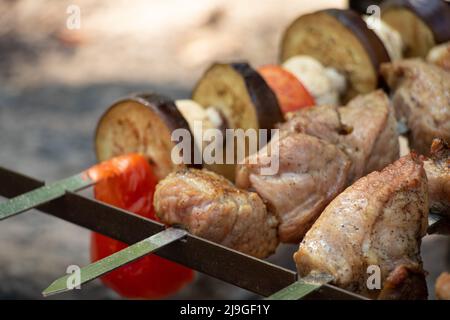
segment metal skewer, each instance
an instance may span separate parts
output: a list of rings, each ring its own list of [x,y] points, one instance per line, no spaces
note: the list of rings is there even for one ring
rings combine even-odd
[[[298,300],[319,289],[324,285],[331,282],[334,278],[330,275],[326,273],[315,273],[302,278],[277,292],[267,298],[267,300]]]
[[[63,196],[68,192],[75,192],[89,187],[104,179],[119,175],[123,172],[120,171],[108,170],[109,165],[117,161],[127,161],[120,156],[95,165],[79,173],[67,178],[47,184],[33,190],[19,195],[0,204],[0,221],[54,200]],[[102,174],[102,171],[106,168],[106,174]]]
[[[1,203],[0,204],[0,221],[36,207],[63,196],[68,191],[75,192],[91,186],[96,183],[89,176],[84,173],[80,173],[68,178],[54,182],[18,196]]]
[[[120,267],[132,262],[173,242],[184,238],[187,234],[186,230],[174,228],[169,228],[158,233],[136,243],[103,259],[99,260],[80,269],[80,282],[75,285],[80,286],[106,274]],[[69,282],[72,275],[70,274],[56,280],[47,288],[42,293],[45,297],[71,290],[76,286],[69,286],[68,282]]]

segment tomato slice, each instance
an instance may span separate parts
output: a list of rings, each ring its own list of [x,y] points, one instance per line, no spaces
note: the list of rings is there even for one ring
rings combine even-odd
[[[130,211],[147,218],[157,220],[153,208],[153,195],[157,181],[146,159],[136,154],[130,154],[105,163],[95,167],[87,174],[99,181],[94,187],[94,194],[96,199],[126,210]],[[148,255],[109,273],[101,278],[102,282],[122,296],[129,298],[152,299],[163,298],[175,293],[193,280],[194,276],[193,270],[155,255]],[[127,247],[127,245],[121,242],[96,233],[92,233],[91,240],[91,261],[97,261]]]
[[[277,65],[266,65],[259,68],[258,71],[263,78],[274,92],[278,100],[283,113],[292,112],[306,107],[313,106],[315,103],[314,99],[297,77],[288,71]]]

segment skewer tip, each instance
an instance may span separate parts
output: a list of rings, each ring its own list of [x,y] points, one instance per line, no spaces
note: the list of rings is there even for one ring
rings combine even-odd
[[[68,277],[63,277],[58,279],[53,282],[44,290],[42,292],[43,297],[48,297],[57,294],[65,292],[72,290],[71,289],[67,287],[65,279]]]

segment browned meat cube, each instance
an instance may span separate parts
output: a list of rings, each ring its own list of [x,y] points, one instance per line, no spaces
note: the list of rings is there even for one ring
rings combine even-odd
[[[335,285],[374,298],[426,298],[426,286],[420,253],[421,238],[425,235],[427,229],[428,203],[427,181],[422,161],[416,156],[412,154],[400,159],[380,172],[376,171],[360,179],[333,200],[326,208],[306,235],[294,257],[300,276],[305,276],[312,272],[324,272],[333,276]],[[382,290],[367,288],[367,267],[371,265],[378,266],[380,270]]]
[[[267,148],[263,148],[256,154],[246,159],[246,163],[237,168],[236,183],[238,187],[253,189],[268,203],[268,209],[276,214],[280,222],[278,231],[281,242],[298,243],[315,220],[329,202],[344,189],[350,165],[348,157],[336,146],[318,138],[300,133],[289,133],[271,142],[269,146],[279,143],[278,153],[266,152]],[[273,155],[279,158],[279,171],[274,175],[262,175],[260,169],[266,167]]]
[[[193,234],[234,249],[261,258],[268,256],[274,252],[278,244],[277,231],[278,221],[273,215],[267,212],[264,204],[260,197],[255,193],[237,189],[230,181],[223,177],[207,170],[187,169],[172,173],[158,183],[154,196],[154,205],[156,213],[163,222],[169,225],[182,225]]]
[[[442,139],[435,139],[432,144],[431,149],[431,158],[424,162],[424,167],[427,175],[428,181],[430,201],[430,207],[431,211],[444,215],[450,216],[450,149],[448,144]]]
[[[445,272],[440,275],[436,281],[435,288],[436,297],[441,300],[450,300],[450,273]]]
[[[434,138],[442,138],[450,142],[450,73],[432,64],[424,62],[418,59],[413,59],[409,60],[401,60],[388,64],[383,64],[381,68],[381,72],[393,92],[393,97],[392,99],[398,120],[405,121],[410,131],[408,138],[411,148],[420,153],[425,155],[429,153],[429,148]]]
[[[351,133],[346,135],[341,135],[341,142],[352,161],[352,167],[348,182],[350,184],[361,177],[373,171],[382,169],[399,158],[399,144],[394,111],[391,106],[388,97],[380,90],[364,95],[360,95],[349,102],[347,106],[339,108],[340,117],[343,124],[352,129]]]

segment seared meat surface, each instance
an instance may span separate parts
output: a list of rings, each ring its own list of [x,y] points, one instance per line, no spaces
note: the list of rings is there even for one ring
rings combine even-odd
[[[356,179],[372,171],[381,169],[398,158],[399,149],[395,118],[387,97],[381,90],[373,93],[355,98],[346,107],[320,106],[301,110],[291,115],[289,120],[280,126],[281,133],[279,139],[270,142],[269,147],[278,142],[279,172],[273,176],[261,175],[260,170],[269,158],[266,148],[247,158],[244,164],[239,166],[236,173],[236,185],[241,188],[255,190],[268,204],[268,209],[276,214],[280,222],[279,231],[280,242],[298,243],[330,201]]]
[[[399,146],[394,111],[391,106],[388,98],[384,92],[379,90],[366,95],[360,95],[349,102],[347,106],[339,109],[341,120],[346,126],[352,129],[351,133],[346,135],[341,135],[341,142],[352,161],[352,167],[348,181],[349,184],[372,171],[379,170],[390,164],[399,158]]]
[[[412,59],[410,60],[401,60],[381,65],[381,72],[383,76],[393,92],[392,100],[396,111],[397,118],[402,121],[405,121],[410,131],[408,138],[411,148],[420,153],[426,155],[434,138],[442,138],[450,141],[450,73],[437,66],[418,59]]]
[[[238,166],[237,170],[236,181],[237,186],[241,188],[253,188],[268,204],[268,209],[276,214],[280,222],[278,231],[281,242],[298,243],[328,203],[344,189],[350,165],[348,157],[336,146],[318,138],[301,133],[290,133],[272,141],[270,145],[279,144],[278,150],[268,153],[266,148],[246,159],[246,164]],[[260,170],[268,165],[270,158],[276,155],[279,160],[279,171],[274,175],[262,175]]]
[[[430,201],[430,208],[432,212],[439,213],[445,215],[450,216],[450,149],[448,144],[442,139],[434,139],[431,148],[431,158],[425,161],[424,162],[424,167],[427,175],[428,181]]]
[[[438,278],[436,282],[435,289],[436,297],[441,300],[450,300],[450,273],[444,272]]]
[[[320,106],[301,110],[290,117],[287,122],[280,126],[281,131],[296,132],[302,132],[325,140],[338,146],[350,157],[352,164],[348,179],[348,184],[373,171],[381,169],[399,158],[399,152],[398,135],[396,129],[396,123],[394,113],[387,96],[380,90],[368,94],[359,96],[350,101],[346,107]]]
[[[375,171],[357,181],[338,196],[329,204],[306,235],[294,257],[300,276],[305,276],[312,272],[324,272],[333,276],[335,285],[374,298],[391,299],[389,298],[415,299],[426,298],[427,291],[420,253],[421,238],[427,231],[428,199],[427,180],[422,161],[416,155],[412,154],[401,158],[381,171]],[[366,284],[368,275],[367,267],[371,265],[379,266],[381,273],[381,290],[369,290]]]
[[[434,47],[430,50],[430,51],[427,56],[427,61],[431,63],[433,63],[442,68],[445,70],[450,71],[450,42],[447,42]]]
[[[169,225],[182,225],[193,234],[253,256],[260,258],[266,257],[274,252],[278,244],[277,229],[278,221],[273,215],[267,212],[264,204],[260,197],[255,193],[237,189],[230,181],[223,177],[207,170],[187,169],[172,173],[158,183],[154,196],[154,205],[156,213],[163,222]]]
[[[346,134],[351,132],[352,128],[346,126],[342,123],[340,114],[338,110],[338,107],[329,105],[324,105],[320,106],[316,106],[302,109],[294,113],[288,114],[287,121],[278,126],[282,133],[302,133],[322,139],[336,145],[339,145],[342,134]]]

